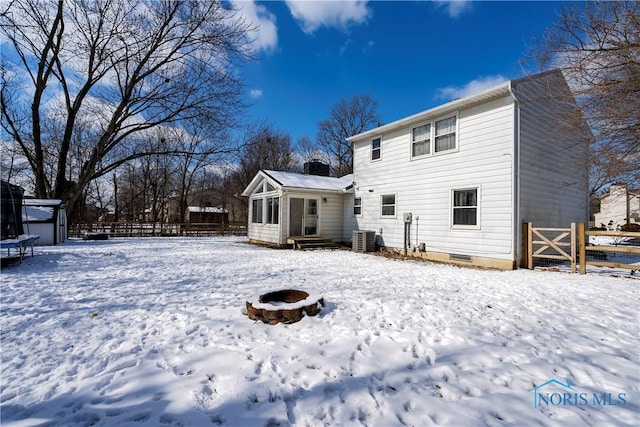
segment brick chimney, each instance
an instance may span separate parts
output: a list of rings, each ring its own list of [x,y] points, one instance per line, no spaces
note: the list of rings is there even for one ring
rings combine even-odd
[[[317,160],[312,160],[304,164],[304,174],[309,175],[326,176],[330,176],[330,167],[329,165]]]

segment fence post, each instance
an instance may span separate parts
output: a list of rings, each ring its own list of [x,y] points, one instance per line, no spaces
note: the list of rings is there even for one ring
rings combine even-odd
[[[527,263],[528,269],[532,270],[533,268],[533,227],[531,222],[527,223]]]
[[[586,259],[585,224],[583,221],[578,224],[579,236],[579,252],[580,274],[582,275],[586,274]]]
[[[520,267],[523,268],[528,268],[528,242],[527,238],[528,234],[528,223],[523,221],[521,232],[521,239],[522,253]]]
[[[571,239],[571,273],[574,274],[576,273],[576,261],[577,263],[576,254],[576,223],[572,222],[570,227],[571,233],[570,237]]]

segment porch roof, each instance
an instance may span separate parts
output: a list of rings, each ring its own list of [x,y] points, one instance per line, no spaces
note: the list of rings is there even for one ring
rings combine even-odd
[[[270,177],[283,188],[292,188],[337,191],[342,191],[347,189],[353,185],[354,175],[350,174],[344,176],[340,178],[301,174],[297,173],[265,170],[264,173]]]
[[[280,189],[293,189],[332,192],[348,192],[353,188],[354,174],[349,174],[340,178],[302,174],[298,173],[267,170],[261,170],[256,175],[251,182],[243,192],[242,196],[250,196],[256,188],[263,180],[267,180]]]

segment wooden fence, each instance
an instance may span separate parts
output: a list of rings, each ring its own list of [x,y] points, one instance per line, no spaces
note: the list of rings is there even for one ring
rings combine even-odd
[[[573,222],[570,228],[534,228],[532,223],[526,223],[527,232],[526,237],[528,245],[527,252],[527,267],[533,270],[534,263],[534,259],[547,259],[563,261],[569,261],[571,264],[571,272],[576,273],[576,226]]]
[[[580,274],[586,274],[587,265],[633,270],[640,270],[640,264],[607,261],[600,259],[594,259],[596,255],[606,258],[609,253],[635,255],[640,259],[640,232],[600,231],[585,230],[585,223],[572,223],[569,228],[535,228],[532,223],[523,223],[523,257],[526,261],[525,266],[530,269],[534,269],[534,263],[536,259],[554,260],[558,262],[570,262],[571,273],[576,273],[578,264]],[[612,238],[617,243],[613,245],[590,245],[590,236],[603,236]]]
[[[640,270],[640,265],[598,260],[589,260],[587,257],[589,252],[634,254],[640,256],[640,232],[599,231],[593,230],[585,230],[585,224],[580,222],[579,226],[580,270],[580,274],[586,274],[586,266],[589,265],[616,268],[635,270]],[[589,236],[607,236],[619,240],[619,244],[615,245],[590,245]],[[627,239],[637,240],[634,245],[628,245],[629,241]]]
[[[105,233],[112,237],[143,237],[164,236],[168,237],[177,236],[203,237],[233,235],[238,235],[243,236],[247,234],[247,228],[245,223],[173,223],[169,224],[151,223],[127,222],[101,222],[103,223],[81,224],[70,225],[68,233],[70,237],[83,237],[88,233]]]

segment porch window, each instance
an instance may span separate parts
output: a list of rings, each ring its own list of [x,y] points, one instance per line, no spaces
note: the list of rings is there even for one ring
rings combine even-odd
[[[252,223],[262,223],[263,221],[263,199],[259,198],[261,199],[253,199],[252,202]]]
[[[360,197],[356,197],[354,200],[353,214],[356,216],[360,216],[362,213],[362,200]]]
[[[381,159],[381,138],[376,138],[371,141],[371,159],[372,161]]]
[[[266,199],[267,201],[267,224],[279,224],[279,197],[270,197]]]
[[[390,194],[388,195],[381,195],[381,214],[383,217],[387,217],[391,216],[395,217],[396,213],[395,214],[396,204],[396,194]]]
[[[452,226],[466,226],[477,227],[479,223],[478,216],[478,188],[474,188],[470,189],[453,190],[452,222]]]

